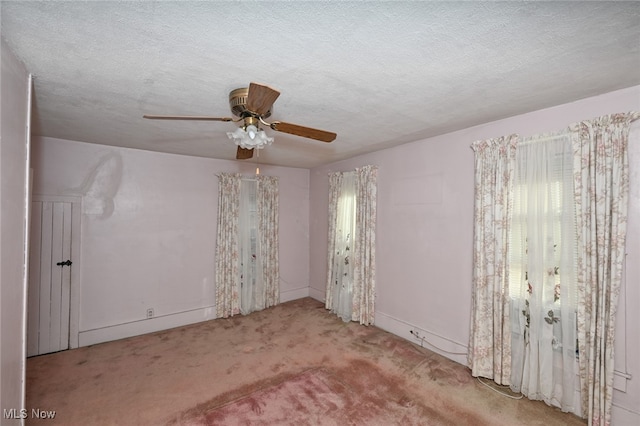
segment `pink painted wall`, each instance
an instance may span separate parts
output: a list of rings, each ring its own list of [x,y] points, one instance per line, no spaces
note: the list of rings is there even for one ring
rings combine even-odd
[[[325,292],[327,253],[327,174],[332,171],[344,171],[368,164],[378,165],[377,280],[376,325],[437,351],[461,363],[465,363],[469,332],[472,268],[474,156],[470,146],[473,141],[515,133],[525,136],[562,129],[571,123],[611,113],[640,110],[640,86],[560,106],[513,117],[316,168],[311,170],[310,267],[310,295],[323,301]],[[640,258],[640,131],[634,130],[635,138],[630,149],[632,180],[628,241],[627,284],[626,295],[619,311],[619,324],[626,322],[626,336],[622,330],[616,346],[618,370],[635,373],[632,380],[616,378],[619,390],[615,391],[616,416],[623,424],[630,419],[639,420],[640,394],[640,340],[637,326],[640,322]],[[427,338],[423,341],[415,340],[409,331],[414,329]],[[640,128],[637,121],[633,129]]]
[[[2,39],[1,46],[1,54],[0,89],[1,93],[0,120],[0,253],[0,366],[0,410],[24,408],[25,390],[24,386],[26,349],[24,336],[25,318],[25,293],[24,278],[26,273],[24,260],[25,246],[25,198],[27,194],[26,176],[28,152],[27,126],[28,94],[28,74],[26,68],[14,55]],[[19,420],[3,419],[2,424],[18,424]]]
[[[215,287],[214,262],[217,222],[218,172],[254,173],[256,164],[151,152],[49,138],[33,138],[34,193],[52,196],[82,196],[81,258],[73,265],[81,268],[81,282],[79,292],[79,314],[80,346],[213,318],[215,314]],[[262,166],[261,174],[280,176],[280,229],[281,295],[282,301],[308,296],[308,265],[309,171],[304,169]],[[147,308],[154,308],[155,318],[146,320]]]

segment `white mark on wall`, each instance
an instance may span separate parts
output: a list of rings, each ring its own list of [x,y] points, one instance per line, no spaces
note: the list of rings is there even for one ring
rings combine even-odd
[[[118,191],[122,179],[123,169],[123,162],[119,153],[111,152],[101,157],[84,180],[80,190],[83,195],[83,214],[96,216],[102,219],[106,219],[112,215],[115,207],[114,199]]]

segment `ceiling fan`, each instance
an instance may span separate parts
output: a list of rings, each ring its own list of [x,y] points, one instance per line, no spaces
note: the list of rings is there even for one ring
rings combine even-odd
[[[226,133],[238,145],[236,159],[248,159],[253,157],[254,148],[260,149],[274,141],[266,135],[259,125],[266,126],[273,130],[324,142],[331,142],[337,137],[335,133],[279,121],[269,123],[264,120],[271,115],[271,109],[280,92],[268,86],[251,82],[248,88],[239,88],[230,92],[229,101],[232,113],[236,117],[186,116],[144,115],[145,119],[176,120],[216,121],[231,122],[242,122],[241,127],[234,132]]]

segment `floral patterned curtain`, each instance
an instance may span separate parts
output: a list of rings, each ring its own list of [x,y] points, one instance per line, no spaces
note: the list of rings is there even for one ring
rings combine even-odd
[[[469,345],[468,364],[472,371],[472,375],[490,378],[500,384],[508,385],[510,380],[511,344],[511,329],[509,317],[509,306],[508,287],[509,219],[511,215],[517,134],[506,137],[477,141],[471,145],[475,153],[475,184],[473,284],[470,340]]]
[[[257,205],[258,219],[258,236],[259,240],[262,269],[262,280],[264,288],[264,298],[265,308],[278,304],[280,300],[279,287],[279,242],[278,238],[279,234],[279,190],[277,177],[260,175],[258,178]]]
[[[240,174],[220,173],[219,178],[218,205],[218,223],[217,230],[215,270],[216,292],[216,316],[225,318],[240,313],[239,296],[239,287],[240,273],[239,269],[238,226],[240,207],[240,188],[241,178]]]
[[[615,319],[621,280],[625,246],[629,181],[628,157],[627,150],[630,123],[640,117],[638,113],[608,115],[592,120],[579,122],[570,127],[573,133],[575,198],[576,206],[576,224],[578,232],[578,257],[577,262],[579,364],[583,414],[588,414],[588,425],[610,425],[613,389]]]
[[[335,277],[336,273],[336,269],[334,265],[336,261],[335,256],[337,248],[336,246],[337,242],[336,233],[337,226],[338,206],[342,186],[343,174],[339,172],[329,174],[329,192],[328,215],[328,234],[327,277],[325,296],[325,308],[332,311],[334,310],[334,285],[338,284]]]
[[[353,298],[352,319],[364,325],[374,324],[374,310],[376,275],[375,250],[376,239],[377,197],[377,167],[369,165],[356,169],[356,222],[354,240],[354,252],[353,259],[354,263],[353,280]]]

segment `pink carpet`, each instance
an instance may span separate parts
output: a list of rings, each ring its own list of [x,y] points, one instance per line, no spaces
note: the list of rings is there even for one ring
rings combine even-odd
[[[344,411],[353,409],[360,402],[350,389],[327,372],[321,369],[315,369],[303,373],[282,383],[255,392],[187,423],[200,425],[252,423],[250,424],[272,424],[276,422],[282,424],[294,422],[298,424],[320,424],[322,419],[331,419],[337,422],[340,418],[344,418]]]
[[[335,425],[565,426],[586,424],[582,420],[536,401],[510,399],[488,389],[472,377],[468,368],[375,327],[343,322],[325,310],[321,302],[306,297],[248,315],[210,321],[117,341],[31,358],[27,361],[27,407],[57,411],[55,419],[46,421],[47,425],[79,426],[94,425]],[[28,418],[27,425],[41,423]]]
[[[418,387],[413,387],[402,377],[389,373],[385,367],[361,358],[352,359],[345,353],[346,367],[331,365],[311,369],[295,374],[285,374],[251,385],[237,388],[196,406],[179,414],[169,423],[183,425],[369,425],[375,426],[402,425],[489,425],[494,424],[466,407],[453,403],[436,392],[429,392],[427,399]],[[471,377],[467,374],[459,376],[445,366],[437,375],[455,382],[455,386],[472,383]],[[417,355],[411,351],[394,351],[399,363],[403,363]]]

